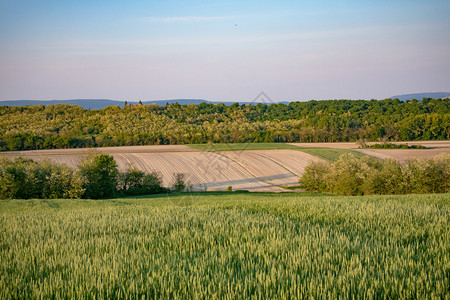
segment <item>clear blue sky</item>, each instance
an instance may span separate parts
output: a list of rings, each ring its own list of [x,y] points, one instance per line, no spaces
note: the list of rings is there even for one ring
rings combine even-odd
[[[320,99],[381,99],[401,93],[450,91],[450,1],[384,1],[173,1],[110,1],[82,0],[76,1],[0,0],[0,100],[39,99],[107,98],[121,100],[149,100],[183,98],[200,98],[216,101],[252,101],[261,90],[277,101]]]

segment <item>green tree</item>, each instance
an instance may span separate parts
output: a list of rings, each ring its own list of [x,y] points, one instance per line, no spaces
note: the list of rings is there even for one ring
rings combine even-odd
[[[185,174],[181,173],[175,173],[174,176],[173,190],[177,192],[181,192],[185,190],[186,188]]]
[[[6,158],[0,158],[0,198],[5,199],[16,198],[20,199],[39,198],[80,198],[83,194],[84,190],[82,186],[83,181],[78,172],[64,165],[56,164],[49,161],[34,161],[30,159],[26,159],[19,157],[12,161]]]
[[[119,173],[118,178],[118,191],[126,195],[140,195],[160,193],[163,190],[161,177],[156,173],[145,174],[147,173],[135,169],[131,169],[124,172]]]
[[[96,154],[92,151],[81,163],[79,168],[81,175],[85,181],[83,188],[85,189],[84,193],[84,197],[94,199],[104,198],[113,196],[116,190],[118,171],[116,162],[112,156],[105,154]]]
[[[317,162],[313,161],[306,167],[302,176],[299,182],[309,191],[317,191],[321,192],[326,190],[327,184],[325,180],[325,176],[331,167],[330,163],[321,161]]]

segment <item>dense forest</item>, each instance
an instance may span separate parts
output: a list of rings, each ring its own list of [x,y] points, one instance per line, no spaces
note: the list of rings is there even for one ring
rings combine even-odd
[[[152,105],[110,106],[100,110],[86,110],[78,106],[64,105],[9,107],[0,107],[0,150],[21,150],[158,144],[181,144],[235,142],[332,142],[355,141],[362,139],[370,141],[450,140],[450,99],[429,99],[425,98],[421,101],[415,100],[404,102],[397,99],[375,100],[334,100],[299,102],[292,102],[288,105],[283,104],[229,105],[204,103],[197,105],[181,105],[177,103],[164,106]]]

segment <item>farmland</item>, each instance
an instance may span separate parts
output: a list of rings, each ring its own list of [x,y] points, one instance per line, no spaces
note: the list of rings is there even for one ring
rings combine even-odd
[[[172,184],[174,173],[182,173],[186,175],[186,179],[192,186],[194,190],[207,190],[211,191],[224,190],[231,186],[235,190],[244,190],[266,192],[275,192],[286,191],[281,186],[285,187],[298,185],[298,179],[303,173],[306,166],[313,161],[327,160],[336,161],[342,153],[352,153],[358,156],[369,155],[383,159],[388,158],[395,158],[401,160],[418,156],[428,158],[443,152],[450,153],[450,141],[435,141],[431,142],[415,142],[410,144],[421,144],[431,149],[358,149],[357,143],[315,143],[307,144],[303,143],[287,144],[280,143],[238,144],[173,145],[133,146],[96,148],[97,151],[112,155],[116,161],[120,171],[132,168],[148,172],[156,172],[162,175],[163,185],[168,187]],[[84,149],[59,149],[52,150],[17,151],[5,152],[1,154],[11,158],[21,156],[34,159],[47,159],[76,168],[88,151]]]
[[[226,193],[193,194],[196,200],[187,202],[183,194],[136,199],[84,200],[20,200],[0,201],[0,298],[116,298],[120,297],[145,298],[287,298],[291,297],[338,298],[448,298],[450,231],[450,203],[448,194],[428,195],[343,197],[302,194]]]
[[[382,159],[392,158],[403,162],[404,161],[419,157],[424,158],[432,158],[436,156],[441,153],[450,153],[450,148],[436,148],[434,149],[375,149],[359,149],[358,151],[367,155],[373,156]]]
[[[234,189],[243,189],[251,191],[268,191],[277,192],[285,190],[279,185],[288,186],[298,185],[298,180],[307,164],[311,161],[317,161],[321,158],[299,151],[292,150],[299,147],[283,144],[264,144],[260,145],[244,144],[232,145],[225,144],[211,147],[204,145],[201,151],[198,146],[192,148],[187,146],[158,146],[110,147],[96,149],[99,151],[112,155],[116,161],[120,171],[132,168],[148,172],[156,172],[162,175],[163,186],[171,186],[174,173],[182,173],[186,175],[186,179],[195,190],[225,190],[229,185]],[[65,150],[44,150],[13,152],[4,152],[5,156],[12,157],[21,156],[39,160],[45,158],[74,167],[78,165],[87,152],[85,149],[67,149]],[[271,149],[273,150],[242,150],[247,149]],[[226,149],[231,151],[222,151]]]

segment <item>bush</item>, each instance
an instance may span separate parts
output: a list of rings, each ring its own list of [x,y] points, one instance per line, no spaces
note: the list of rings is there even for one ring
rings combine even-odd
[[[38,198],[80,198],[84,191],[82,187],[83,182],[78,173],[66,166],[45,161],[39,162],[23,158],[17,158],[12,161],[6,158],[0,158],[0,198],[4,199],[17,198],[21,199]]]
[[[382,144],[375,144],[368,146],[360,146],[360,148],[383,149],[425,149],[427,148],[421,145],[414,145],[400,144],[384,143]]]
[[[117,188],[118,192],[127,195],[136,195],[155,194],[164,191],[164,189],[162,186],[162,180],[159,174],[155,173],[146,174],[145,172],[134,169],[132,169],[122,173],[119,173],[118,180],[118,184]]]
[[[363,194],[361,188],[363,181],[363,176],[361,176],[362,166],[362,161],[357,158],[351,154],[343,154],[332,166],[325,175],[324,178],[326,182],[328,190],[334,193],[342,195],[359,195]]]
[[[175,173],[172,187],[174,191],[178,192],[182,192],[183,191],[187,188],[187,184],[185,180],[185,174],[179,173]]]
[[[84,196],[86,198],[96,199],[109,197],[113,196],[116,190],[118,171],[116,162],[112,156],[105,154],[98,154],[91,152],[81,163],[79,167],[81,176],[84,180],[83,188],[85,189]]]
[[[344,154],[334,163],[315,162],[311,163],[306,167],[303,175],[299,181],[308,191],[330,192],[342,195],[396,194],[417,193],[444,193],[449,192],[450,170],[450,154],[442,154],[432,159],[415,159],[402,164],[397,161],[392,159],[388,159],[382,162],[366,158],[358,159],[351,154]]]
[[[82,197],[85,191],[84,186],[83,188],[84,181],[79,172],[64,165],[57,164],[48,162],[44,162],[45,167],[51,171],[49,175],[47,176],[43,191],[42,198],[69,198],[73,199]]]
[[[433,159],[436,165],[437,166],[435,170],[438,174],[434,177],[438,177],[435,183],[436,184],[436,188],[440,191],[446,193],[450,192],[450,154],[446,153],[442,153]]]
[[[80,164],[79,170],[75,170],[67,166],[46,161],[33,161],[32,159],[18,158],[11,160],[0,156],[0,199],[8,199],[15,198],[19,199],[40,198],[89,198],[96,199],[113,196],[117,191],[122,194],[129,195],[156,194],[165,191],[161,184],[161,177],[155,173],[148,174],[134,169],[118,174],[117,166],[112,156],[92,152]],[[178,183],[178,189],[184,182],[183,180]],[[183,185],[183,190],[187,187]]]
[[[317,191],[321,192],[326,190],[327,186],[325,176],[330,168],[330,163],[326,162],[311,162],[305,169],[304,173],[300,180],[299,179],[300,184],[304,187],[309,191]]]
[[[0,199],[7,199],[15,198],[19,199],[40,198],[87,198],[98,199],[112,196],[117,192],[126,195],[136,195],[160,193],[166,190],[161,185],[161,177],[155,173],[148,174],[134,169],[119,174],[115,160],[112,156],[92,152],[82,162],[78,170],[71,169],[67,166],[46,161],[33,161],[32,159],[18,158],[12,161],[4,157],[0,157]],[[177,189],[185,190],[184,176],[179,177],[176,185]]]
[[[25,174],[22,168],[18,168],[15,163],[4,157],[1,157],[0,164],[0,198],[5,199],[18,198],[19,191],[24,188],[25,184]]]
[[[381,164],[381,168],[376,172],[367,178],[366,181],[371,187],[366,194],[404,194],[406,190],[405,179],[403,172],[402,167],[399,161],[392,159],[387,159]]]
[[[448,174],[450,167],[450,155],[444,153],[433,159],[415,159],[407,162],[404,168],[405,177],[408,179],[408,185],[406,189],[409,193],[429,193],[448,192],[448,183],[450,179]]]

